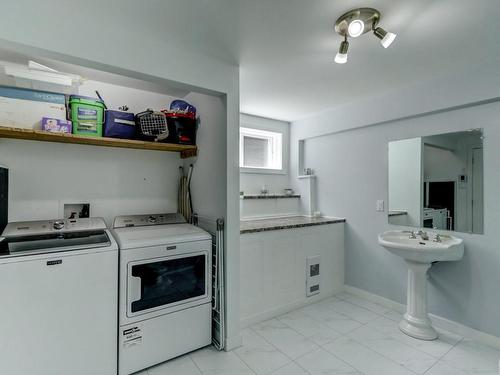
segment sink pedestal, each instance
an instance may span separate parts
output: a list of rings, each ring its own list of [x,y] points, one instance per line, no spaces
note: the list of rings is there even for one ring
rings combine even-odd
[[[407,306],[407,311],[399,325],[400,330],[404,333],[415,338],[425,340],[434,340],[439,336],[433,327],[427,312],[427,272],[431,265],[430,263],[422,263],[406,260],[408,267]]]
[[[433,262],[456,261],[462,259],[464,252],[464,245],[463,240],[449,235],[442,235],[438,236],[438,232],[430,235],[440,240],[430,240],[421,233],[421,240],[408,231],[387,231],[378,236],[378,243],[392,253],[401,257],[406,261],[408,268],[407,311],[399,325],[400,331],[412,337],[424,340],[434,340],[439,336],[432,325],[427,312],[427,272]]]

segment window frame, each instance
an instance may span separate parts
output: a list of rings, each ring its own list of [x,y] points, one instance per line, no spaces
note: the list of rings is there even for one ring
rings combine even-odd
[[[266,130],[254,127],[248,124],[243,125],[240,127],[239,150],[239,163],[240,171],[244,173],[273,174],[287,174],[284,157],[284,141],[285,135],[279,131]],[[271,149],[268,156],[272,159],[270,162],[272,168],[262,167],[244,166],[244,138],[249,137],[265,139],[271,142]]]

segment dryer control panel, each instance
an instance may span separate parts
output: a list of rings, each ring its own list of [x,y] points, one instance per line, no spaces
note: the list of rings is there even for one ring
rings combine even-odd
[[[114,220],[113,228],[123,228],[130,227],[147,226],[158,225],[173,224],[188,223],[181,213],[167,213],[165,214],[149,214],[139,215],[117,216]]]

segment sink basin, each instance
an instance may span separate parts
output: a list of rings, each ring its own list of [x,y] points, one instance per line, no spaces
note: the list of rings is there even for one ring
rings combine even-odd
[[[439,241],[435,241],[437,233],[431,233],[413,236],[411,231],[388,231],[378,235],[378,243],[390,252],[403,258],[408,266],[407,311],[399,325],[400,331],[412,337],[424,340],[435,340],[438,335],[431,322],[427,310],[427,272],[433,262],[442,261],[456,261],[462,259],[464,252],[463,240],[450,235],[439,235]],[[421,239],[427,235],[429,239]]]
[[[410,237],[410,231],[388,231],[379,235],[378,240],[379,244],[391,252],[402,257],[406,260],[423,263],[430,263],[438,261],[454,261],[459,260],[463,257],[464,249],[463,240],[449,235],[440,235],[441,242],[434,242],[435,233],[428,233],[429,240],[422,240],[420,236],[414,239]]]

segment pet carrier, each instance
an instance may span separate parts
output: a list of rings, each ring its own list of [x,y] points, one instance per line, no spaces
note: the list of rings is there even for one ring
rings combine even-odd
[[[138,137],[141,139],[151,141],[161,141],[166,142],[169,134],[168,126],[166,117],[164,113],[160,112],[156,112],[150,109],[146,110],[146,111],[136,114],[136,120]]]

